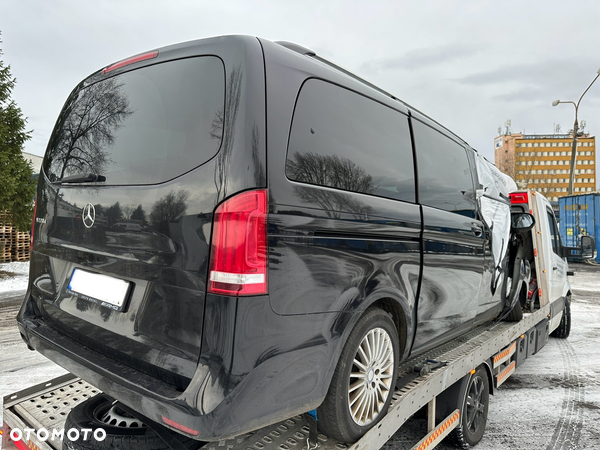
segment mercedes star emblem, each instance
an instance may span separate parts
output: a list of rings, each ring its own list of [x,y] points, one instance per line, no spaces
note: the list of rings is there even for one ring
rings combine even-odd
[[[82,215],[82,219],[83,223],[86,228],[91,228],[93,225],[95,221],[95,209],[93,205],[94,204],[89,203],[83,208]]]

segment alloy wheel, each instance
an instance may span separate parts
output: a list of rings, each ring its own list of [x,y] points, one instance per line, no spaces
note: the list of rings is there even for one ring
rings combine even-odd
[[[348,394],[348,403],[351,417],[355,423],[361,426],[368,425],[379,417],[393,387],[392,382],[394,367],[394,351],[391,339],[387,331],[382,328],[375,328],[368,331],[358,347],[350,374]]]

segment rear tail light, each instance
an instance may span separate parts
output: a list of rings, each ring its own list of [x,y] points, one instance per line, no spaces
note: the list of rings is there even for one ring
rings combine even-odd
[[[266,246],[267,196],[267,190],[254,190],[239,194],[227,200],[217,207],[214,215],[209,276],[208,292],[213,293],[237,296],[267,294],[267,250]]]
[[[34,249],[33,248],[34,238],[34,233],[36,217],[37,207],[37,195],[35,196],[34,209],[32,223],[30,237],[30,250]]]
[[[511,204],[521,204],[523,203],[527,204],[528,202],[528,193],[526,192],[517,192],[515,193],[510,193]]]

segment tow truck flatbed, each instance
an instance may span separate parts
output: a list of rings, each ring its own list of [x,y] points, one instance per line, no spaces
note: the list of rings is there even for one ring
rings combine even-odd
[[[399,379],[414,378],[395,390],[388,413],[377,426],[352,445],[340,443],[322,434],[318,435],[319,447],[325,450],[344,449],[356,450],[381,448],[407,420],[424,406],[429,405],[428,435],[415,445],[415,449],[434,448],[454,428],[460,423],[460,410],[455,411],[439,423],[434,423],[436,397],[487,360],[493,360],[492,371],[489,375],[495,388],[501,385],[515,369],[519,352],[532,345],[536,348],[529,349],[529,354],[537,352],[548,339],[551,304],[547,305],[532,313],[526,313],[521,321],[516,323],[502,322],[483,325],[445,344],[415,358],[407,360],[400,366]],[[41,440],[33,431],[24,442],[12,442],[9,435],[11,429],[62,429],[69,410],[91,396],[98,394],[100,390],[71,374],[67,374],[55,379],[4,397],[4,423],[3,448],[24,448],[44,450],[61,450],[61,441]],[[247,450],[288,450],[306,448],[309,435],[309,427],[303,416],[297,416],[233,439],[205,444],[203,450]],[[447,364],[423,375],[415,374],[414,367],[425,364],[428,360],[441,361]]]

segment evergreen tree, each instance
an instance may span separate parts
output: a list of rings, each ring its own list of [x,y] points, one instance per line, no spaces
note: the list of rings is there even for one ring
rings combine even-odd
[[[26,121],[21,110],[11,98],[11,93],[15,85],[16,80],[10,72],[10,65],[5,66],[0,48],[0,211],[8,210],[12,215],[12,224],[22,230],[28,230],[31,225],[33,210],[33,201],[35,193],[35,182],[32,177],[33,173],[30,163],[23,158],[22,151],[25,142],[31,138],[31,131],[25,131]]]

